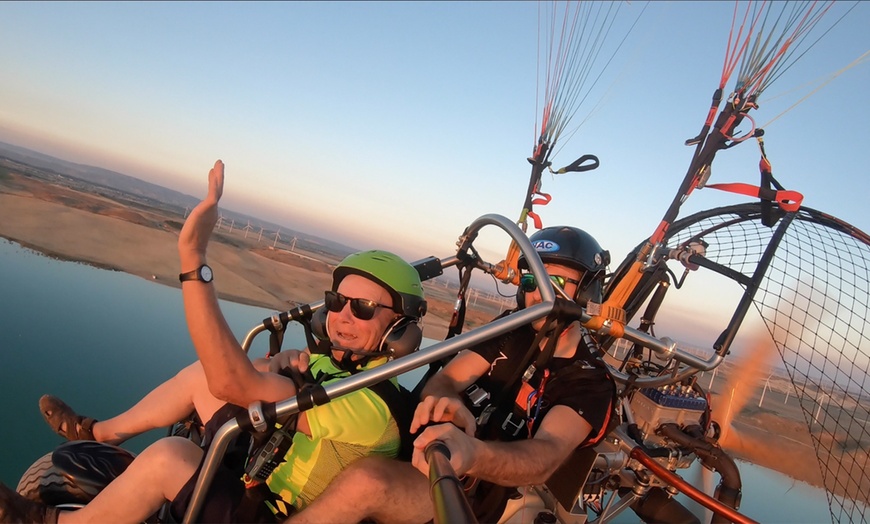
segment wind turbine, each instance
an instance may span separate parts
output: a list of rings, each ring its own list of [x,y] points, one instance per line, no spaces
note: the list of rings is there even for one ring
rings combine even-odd
[[[264,227],[262,226],[261,225],[257,242],[259,243],[262,237]]]
[[[764,399],[765,393],[769,388],[770,390],[770,380],[774,372],[771,372],[769,376],[767,378],[764,385],[760,398],[758,405],[758,407],[761,407]]]
[[[219,217],[216,227],[219,231],[220,229],[224,219],[221,213],[219,216]]]
[[[229,231],[227,231],[231,234],[234,226],[234,219],[232,219],[231,226],[230,224]]]
[[[244,227],[245,233],[245,234],[244,238],[246,239],[248,235],[248,234],[253,228],[251,225],[250,221],[249,219],[245,228]]]
[[[273,243],[273,249],[277,244],[277,242],[280,237],[280,229],[277,231],[276,232],[275,239]]]
[[[814,418],[814,422],[817,423],[819,422],[819,416],[822,409],[824,405],[827,400],[831,400],[831,396],[829,393],[819,390],[816,395],[816,401],[818,405]],[[818,400],[821,396],[821,401]]]

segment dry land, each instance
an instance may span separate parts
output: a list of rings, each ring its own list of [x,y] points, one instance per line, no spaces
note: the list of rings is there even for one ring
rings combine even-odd
[[[8,170],[0,177],[0,235],[35,250],[60,259],[82,262],[103,268],[121,271],[169,286],[178,287],[178,260],[176,243],[184,217],[170,210],[146,207],[43,181]],[[237,228],[231,232],[225,227],[216,231],[209,249],[209,262],[216,274],[216,287],[221,298],[284,312],[295,305],[321,300],[323,291],[331,286],[331,269],[342,257],[273,247],[271,242]],[[454,296],[445,287],[425,284],[430,307],[424,323],[424,336],[434,339],[444,339],[452,313]],[[499,312],[499,304],[481,301],[480,308],[469,313],[467,325],[471,327],[485,322]]]
[[[184,217],[171,210],[155,208],[28,176],[11,168],[0,166],[0,235],[53,257],[82,262],[135,275],[169,286],[178,287],[178,265],[176,241]],[[322,299],[322,291],[331,285],[330,270],[340,257],[331,258],[322,254],[277,249],[242,230],[230,232],[223,229],[216,232],[216,239],[210,247],[209,260],[216,273],[216,285],[221,298],[282,311],[295,305]],[[822,486],[822,478],[812,439],[801,411],[794,398],[789,406],[781,393],[769,391],[763,407],[751,408],[759,403],[759,390],[735,416],[725,447],[735,457],[782,472],[796,479],[818,486]],[[427,285],[430,309],[423,331],[428,338],[444,339],[456,296],[443,286]],[[726,370],[712,384],[714,419],[721,419],[729,403]],[[478,308],[470,312],[467,321],[469,328],[484,323],[500,311],[500,304],[482,302]]]

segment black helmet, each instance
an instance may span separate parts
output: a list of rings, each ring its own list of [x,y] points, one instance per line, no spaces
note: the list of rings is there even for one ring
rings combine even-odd
[[[610,261],[609,251],[603,249],[591,235],[578,228],[567,226],[554,226],[542,229],[533,234],[529,239],[543,262],[563,265],[581,271],[581,283],[574,298],[576,302],[584,304],[589,300],[600,303],[602,299],[602,282],[606,268]],[[528,269],[528,265],[522,253],[518,260],[519,269]]]

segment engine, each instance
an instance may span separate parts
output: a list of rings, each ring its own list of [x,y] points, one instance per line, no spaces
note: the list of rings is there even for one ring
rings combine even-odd
[[[716,444],[717,426],[710,419],[710,408],[706,394],[691,378],[679,383],[638,389],[622,400],[621,417],[605,439],[591,450],[578,450],[561,477],[559,470],[547,484],[548,495],[559,502],[557,514],[561,522],[585,523],[590,510],[600,516],[606,514],[606,520],[627,509],[631,509],[645,521],[668,522],[692,522],[697,518],[673,498],[679,490],[649,469],[649,464],[637,459],[639,453],[670,472],[687,469],[698,459],[704,467],[715,470],[723,476],[716,495],[722,502],[735,509],[739,504],[739,475],[732,461]],[[582,486],[569,494],[564,488],[568,475],[582,480]]]

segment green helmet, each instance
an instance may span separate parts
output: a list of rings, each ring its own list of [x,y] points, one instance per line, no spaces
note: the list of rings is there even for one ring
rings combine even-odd
[[[349,274],[356,274],[372,280],[387,289],[393,298],[393,310],[405,316],[417,319],[423,316],[426,312],[427,305],[418,271],[411,265],[400,257],[390,252],[379,250],[372,250],[354,253],[348,256],[333,270],[333,281],[332,290],[336,291],[341,281]]]

